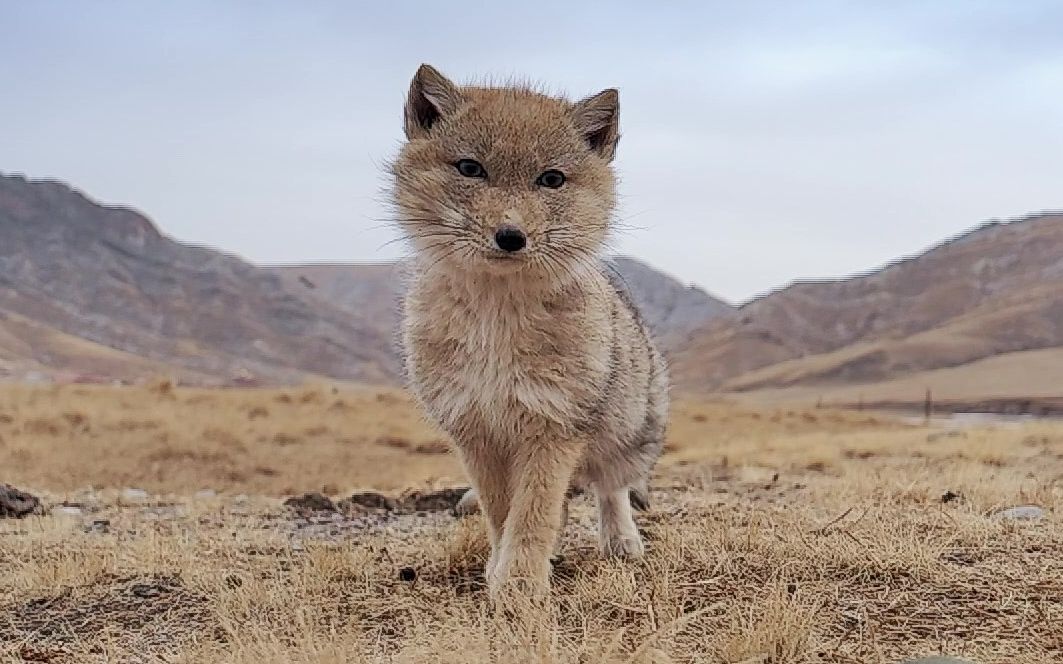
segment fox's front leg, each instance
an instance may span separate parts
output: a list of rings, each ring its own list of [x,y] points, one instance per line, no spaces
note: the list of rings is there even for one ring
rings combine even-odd
[[[513,469],[511,484],[514,490],[494,566],[488,579],[489,589],[493,597],[498,597],[506,587],[513,585],[525,588],[535,595],[545,594],[549,587],[550,557],[558,539],[568,485],[580,458],[583,446],[569,441],[561,442],[550,439],[529,441],[521,451],[521,455]]]
[[[469,488],[460,499],[453,509],[454,515],[460,517],[464,517],[480,511],[480,503],[476,488]],[[562,512],[560,520],[558,535],[554,550],[554,556],[560,555],[564,530],[568,521],[569,508],[569,504],[572,494],[571,490],[566,494],[566,498],[562,506]]]
[[[478,444],[460,446],[462,459],[473,485],[461,502],[478,504],[483,515],[491,551],[485,570],[485,578],[490,579],[497,560],[505,522],[510,509],[511,475],[511,461],[495,447],[491,445]]]

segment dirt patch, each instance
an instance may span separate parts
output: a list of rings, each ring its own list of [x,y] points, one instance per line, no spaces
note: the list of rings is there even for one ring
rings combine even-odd
[[[320,493],[312,492],[296,497],[292,497],[285,500],[284,505],[293,509],[300,514],[319,512],[334,512],[338,509],[333,501],[326,496]]]
[[[66,587],[58,593],[0,607],[0,643],[23,643],[17,653],[25,661],[76,661],[69,646],[104,639],[121,648],[163,650],[170,649],[205,631],[209,624],[206,598],[187,589],[178,575],[154,575],[106,579],[89,586]]]
[[[405,515],[426,512],[453,512],[455,507],[469,487],[454,487],[431,491],[415,490],[396,497],[392,497],[373,491],[359,492],[335,502],[323,494],[314,492],[288,498],[284,503],[301,515],[317,513],[339,512],[348,516],[358,516],[370,514],[398,514]]]
[[[457,504],[469,488],[464,487],[442,489],[437,491],[427,492],[414,491],[403,498],[402,505],[413,512],[428,511],[453,512]]]

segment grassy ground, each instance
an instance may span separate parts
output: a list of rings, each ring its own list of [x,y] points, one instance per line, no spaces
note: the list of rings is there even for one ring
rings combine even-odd
[[[638,563],[602,562],[594,552],[593,505],[578,497],[555,570],[551,606],[520,619],[489,606],[481,582],[485,540],[477,518],[458,519],[433,507],[398,509],[342,505],[337,510],[292,510],[281,503],[287,495],[320,490],[335,499],[372,487],[399,499],[406,491],[461,484],[461,470],[401,392],[312,387],[285,391],[187,391],[156,388],[6,387],[0,390],[0,479],[42,496],[45,515],[0,522],[0,662],[230,662],[258,664],[356,662],[890,662],[941,651],[984,663],[1063,661],[1063,425],[1046,423],[960,430],[903,424],[883,417],[826,410],[787,410],[691,400],[677,404],[666,453],[653,484],[653,510],[640,516],[650,552]],[[1023,522],[994,517],[1002,507],[1042,505],[1046,518]]]

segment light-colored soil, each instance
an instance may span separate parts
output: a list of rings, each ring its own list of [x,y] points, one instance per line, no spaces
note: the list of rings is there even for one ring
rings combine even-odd
[[[1063,425],[1048,422],[955,430],[909,425],[871,414],[680,400],[665,454],[653,483],[653,508],[638,517],[648,543],[648,557],[638,562],[600,561],[595,551],[592,504],[578,497],[558,560],[549,610],[517,612],[492,609],[481,584],[485,539],[477,517],[458,519],[446,511],[356,508],[317,512],[292,510],[281,503],[290,494],[322,490],[334,499],[372,487],[390,495],[464,483],[459,466],[401,392],[310,387],[284,391],[187,391],[160,385],[153,389],[77,387],[0,388],[0,479],[41,496],[45,515],[0,521],[0,662],[234,662],[241,664],[364,662],[897,662],[910,656],[946,653],[985,663],[1063,661]],[[1039,520],[1007,520],[994,516],[1001,508],[1028,503],[1046,510]]]

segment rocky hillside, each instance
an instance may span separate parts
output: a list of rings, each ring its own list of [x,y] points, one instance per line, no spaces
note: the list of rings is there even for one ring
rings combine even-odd
[[[640,308],[642,314],[653,328],[665,349],[671,351],[678,347],[691,332],[713,320],[734,313],[735,309],[732,305],[691,284],[685,286],[672,277],[632,258],[618,257],[614,262],[618,273]]]
[[[923,253],[859,277],[827,282],[797,283],[743,306],[735,317],[707,324],[689,336],[677,356],[675,373],[683,386],[699,389],[745,390],[796,385],[878,381],[913,372],[955,366],[1002,353],[1063,346],[1063,213],[1044,213],[1009,222],[991,222]]]
[[[228,377],[248,374],[270,380],[287,380],[309,373],[356,380],[377,381],[395,378],[398,369],[390,339],[341,308],[287,287],[276,274],[215,250],[181,244],[161,234],[147,218],[133,210],[102,206],[61,183],[28,181],[19,176],[0,176],[0,358],[9,372],[24,367],[98,373],[115,377],[135,377],[168,365],[182,375]]]

